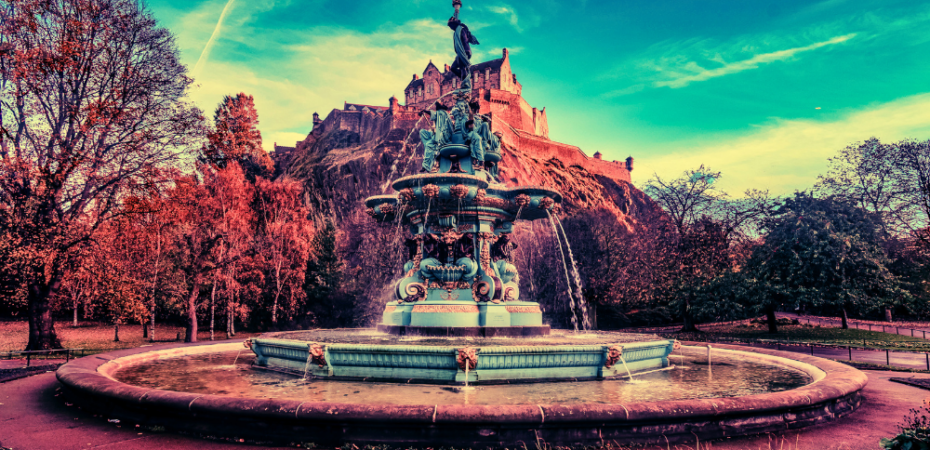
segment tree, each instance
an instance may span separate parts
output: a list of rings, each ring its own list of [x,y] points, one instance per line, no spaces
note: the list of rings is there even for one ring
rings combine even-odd
[[[847,328],[847,317],[850,310],[862,312],[880,308],[885,299],[906,294],[900,288],[898,279],[887,269],[888,260],[881,243],[884,236],[879,216],[839,199],[832,198],[818,199],[804,193],[798,193],[792,198],[788,198],[765,225],[767,232],[763,245],[757,247],[746,266],[747,278],[752,285],[748,299],[752,308],[763,311],[769,316],[770,332],[776,332],[773,319],[776,308],[786,302],[797,302],[838,314],[842,319],[843,328]]]
[[[199,296],[208,279],[215,286],[220,272],[241,257],[240,246],[251,242],[254,225],[254,214],[251,208],[254,192],[253,186],[247,182],[239,165],[233,162],[223,170],[215,170],[208,166],[200,166],[203,176],[203,182],[193,177],[184,177],[178,180],[172,194],[172,201],[179,205],[179,224],[180,242],[175,264],[184,272],[189,288],[186,304],[188,322],[185,341],[197,342]]]
[[[16,272],[26,287],[29,313],[29,350],[59,347],[49,303],[62,286],[63,265],[74,248],[91,239],[100,226],[118,214],[118,205],[128,186],[146,181],[144,175],[155,168],[173,164],[192,140],[200,136],[201,113],[183,101],[191,81],[179,59],[174,40],[166,29],[158,28],[152,16],[134,0],[55,0],[36,2],[3,0],[0,21],[0,230],[15,252],[5,252],[2,271]]]
[[[761,220],[771,213],[772,201],[767,192],[750,190],[746,192],[743,198],[733,199],[725,192],[717,188],[716,182],[722,175],[702,165],[696,169],[685,171],[680,177],[672,180],[664,180],[656,176],[643,188],[669,215],[677,233],[676,265],[669,267],[673,287],[669,294],[669,302],[679,310],[683,321],[683,332],[697,331],[694,318],[695,308],[703,308],[695,301],[708,298],[699,294],[709,289],[710,283],[732,267],[741,252],[731,250],[734,245],[739,246],[754,238]]]
[[[250,180],[254,181],[256,175],[269,176],[274,172],[274,164],[268,155],[262,148],[262,139],[261,134],[257,127],[259,123],[253,97],[244,93],[240,93],[233,96],[225,96],[223,101],[218,106],[214,115],[215,128],[207,134],[208,142],[203,149],[203,158],[208,162],[218,168],[224,168],[231,162],[236,162],[242,166]]]
[[[267,260],[269,278],[273,283],[273,293],[271,323],[277,325],[279,307],[283,306],[282,315],[289,318],[298,310],[306,296],[306,292],[303,287],[310,245],[309,238],[312,234],[312,223],[307,219],[308,213],[302,202],[302,186],[296,181],[287,179],[275,182],[259,178],[256,184],[256,191],[258,214],[262,231],[259,245],[262,250],[260,254]],[[320,250],[325,253],[329,252],[328,244],[320,244]],[[282,306],[282,300],[286,300]]]
[[[336,228],[332,221],[327,219],[313,238],[310,245],[312,255],[307,262],[304,281],[304,287],[308,300],[308,307],[318,321],[330,325],[334,323],[332,319],[345,306],[336,304],[336,294],[342,280],[343,263],[337,254]]]
[[[645,193],[662,206],[669,215],[680,234],[684,234],[685,228],[705,215],[712,215],[716,208],[719,199],[726,198],[726,193],[719,191],[715,183],[721,176],[721,172],[715,172],[701,164],[697,169],[685,171],[680,177],[672,180],[664,180],[656,175],[650,180],[644,188]]]

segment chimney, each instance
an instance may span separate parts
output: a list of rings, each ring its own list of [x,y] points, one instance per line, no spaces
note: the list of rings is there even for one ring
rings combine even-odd
[[[503,53],[502,51],[503,57],[503,59],[508,59],[509,55],[509,52],[507,48],[503,48]]]
[[[318,113],[314,111],[313,116],[313,121],[314,125],[318,124],[318,123],[322,122]]]
[[[631,172],[633,169],[634,158],[631,156],[629,156],[626,160],[626,169]]]
[[[418,75],[417,74],[413,74],[413,80],[417,80],[418,79]]]
[[[516,74],[512,74],[513,83],[517,83],[517,78]]]
[[[444,72],[449,72],[450,70],[450,66],[447,64],[445,64],[444,67]]]

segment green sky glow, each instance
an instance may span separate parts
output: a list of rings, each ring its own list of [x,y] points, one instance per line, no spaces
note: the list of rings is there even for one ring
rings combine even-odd
[[[721,186],[735,194],[748,188],[768,189],[777,195],[811,187],[829,157],[845,145],[874,136],[887,140],[930,137],[930,4],[910,1],[718,1],[618,2],[533,0],[503,2],[466,0],[462,16],[482,43],[477,49],[476,61],[499,57],[502,46],[511,49],[513,67],[524,87],[524,97],[535,107],[547,109],[551,139],[580,146],[588,155],[600,150],[608,160],[635,156],[634,184],[642,184],[654,174],[672,176],[703,163],[722,173]],[[391,94],[403,99],[403,87],[432,59],[438,66],[452,61],[451,32],[443,24],[452,11],[448,0],[275,1],[271,0],[150,0],[147,4],[161,23],[175,32],[184,59],[199,84],[192,97],[206,111],[211,112],[224,95],[241,91],[255,95],[267,150],[275,143],[290,145],[310,132],[314,110],[323,115],[347,102],[386,105]]]

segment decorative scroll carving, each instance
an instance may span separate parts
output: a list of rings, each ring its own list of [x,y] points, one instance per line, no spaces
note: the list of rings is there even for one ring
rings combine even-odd
[[[439,186],[432,184],[428,184],[422,187],[422,191],[426,197],[432,198],[436,198],[439,196],[440,190]]]
[[[491,254],[490,249],[492,244],[498,240],[498,236],[493,233],[483,232],[479,234],[481,248],[480,249],[480,265],[483,271],[490,276],[493,274],[490,267],[491,259]]]
[[[609,368],[616,364],[621,359],[623,350],[622,346],[615,345],[609,348],[607,356],[605,363],[605,367]]]
[[[488,282],[483,281],[479,281],[473,284],[472,291],[473,297],[476,302],[486,302],[490,300],[488,295],[490,291],[490,286]]]
[[[464,185],[459,184],[451,187],[450,191],[453,197],[461,199],[465,197],[468,193],[469,189],[468,187]]]
[[[446,283],[448,292],[440,294],[440,299],[447,301],[453,301],[459,299],[459,294],[455,292],[452,292],[454,288],[455,283],[453,281],[452,283]],[[451,284],[453,287],[448,286]]]
[[[477,192],[475,199],[474,199],[476,203],[480,204],[479,202],[485,198],[486,198],[487,192],[485,189],[478,189]]]
[[[417,313],[479,313],[478,305],[438,305],[418,304],[413,307],[412,312]]]
[[[251,338],[247,338],[243,343],[244,347],[247,348],[252,349],[253,345],[252,339]]]
[[[308,348],[312,363],[316,363],[321,368],[326,366],[325,353],[325,347],[318,343],[308,343]]]
[[[419,268],[423,258],[423,247],[422,242],[424,238],[422,235],[417,235],[413,238],[418,244],[416,253],[414,257],[411,272],[406,276],[412,276]]]
[[[673,351],[677,351],[680,350],[682,345],[680,341],[676,340],[674,340],[673,345]]]
[[[458,240],[463,236],[463,233],[457,232],[455,228],[442,229],[441,234],[438,238],[444,243],[448,245],[454,244]]]
[[[527,194],[521,194],[517,195],[514,201],[517,206],[521,208],[526,207],[530,204],[531,199],[530,198]]]
[[[459,349],[457,360],[458,365],[461,370],[472,370],[476,368],[478,360],[477,349],[469,347]]]
[[[409,283],[405,288],[405,293],[409,296],[404,300],[410,302],[415,302],[424,300],[426,297],[427,290],[425,285],[421,283]]]
[[[513,301],[517,300],[517,298],[513,295],[516,290],[514,287],[509,287],[509,286],[504,288],[503,300],[504,302]]]

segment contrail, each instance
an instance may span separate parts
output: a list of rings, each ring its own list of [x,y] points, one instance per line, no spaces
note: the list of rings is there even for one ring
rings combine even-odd
[[[236,0],[228,0],[228,1],[223,10],[212,34],[205,46],[192,72],[192,75],[195,79],[199,74],[207,60],[217,37],[220,34],[223,23],[228,13],[231,9],[235,1]]]

